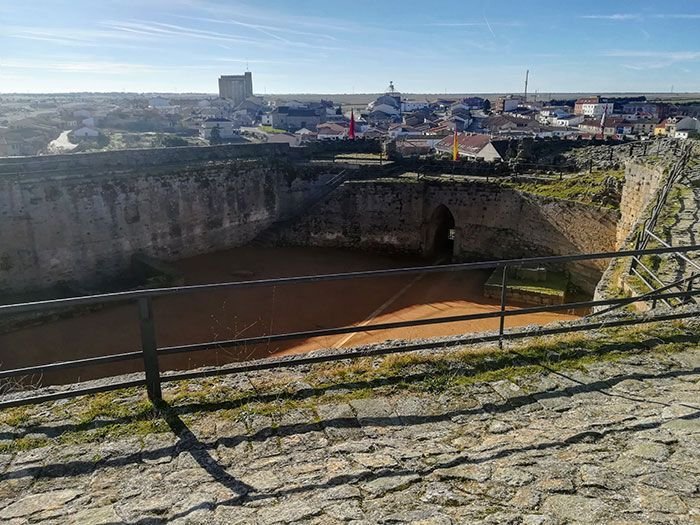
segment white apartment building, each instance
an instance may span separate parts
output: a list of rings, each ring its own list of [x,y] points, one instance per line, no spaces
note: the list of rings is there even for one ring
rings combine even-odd
[[[596,102],[598,103],[586,103],[582,104],[582,111],[584,116],[591,117],[601,117],[605,112],[609,115],[613,114],[614,104],[610,103]]]

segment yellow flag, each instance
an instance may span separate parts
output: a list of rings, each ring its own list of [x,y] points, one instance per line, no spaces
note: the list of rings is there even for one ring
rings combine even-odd
[[[457,161],[459,157],[459,151],[458,136],[456,126],[455,127],[453,138],[453,144],[452,159],[453,161]]]

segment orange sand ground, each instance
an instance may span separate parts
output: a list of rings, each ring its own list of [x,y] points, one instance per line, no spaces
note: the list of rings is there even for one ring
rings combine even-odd
[[[499,309],[497,302],[483,298],[482,289],[489,271],[474,271],[401,276],[222,291],[158,298],[154,302],[158,346],[166,346],[295,331],[374,323],[495,311]],[[0,335],[1,368],[8,368],[139,350],[138,314],[135,304],[123,304],[64,320]],[[193,284],[366,270],[427,264],[424,260],[393,257],[329,249],[244,247],[178,261],[175,266],[185,274],[186,284]],[[182,369],[277,355],[307,352],[319,348],[346,347],[393,339],[412,339],[497,329],[499,320],[490,319],[288,341],[245,348],[223,349],[162,357],[161,369]],[[70,382],[142,370],[141,361],[132,361],[53,373],[42,378],[44,383]],[[578,317],[568,313],[549,313],[514,317],[506,320],[506,327],[545,323]]]

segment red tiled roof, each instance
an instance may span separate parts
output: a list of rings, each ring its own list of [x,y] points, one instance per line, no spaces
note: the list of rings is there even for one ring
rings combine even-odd
[[[462,133],[457,135],[458,146],[460,153],[475,155],[485,147],[491,140],[488,135],[480,134],[466,134]],[[453,136],[447,136],[440,141],[436,146],[437,149],[446,150],[451,150],[453,143]]]

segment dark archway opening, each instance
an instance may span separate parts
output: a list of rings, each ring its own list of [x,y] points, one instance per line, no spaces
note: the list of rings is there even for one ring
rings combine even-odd
[[[436,208],[431,217],[428,230],[429,234],[428,240],[429,246],[428,254],[433,257],[440,257],[450,261],[454,252],[455,230],[455,220],[453,215],[445,205],[441,205]]]

